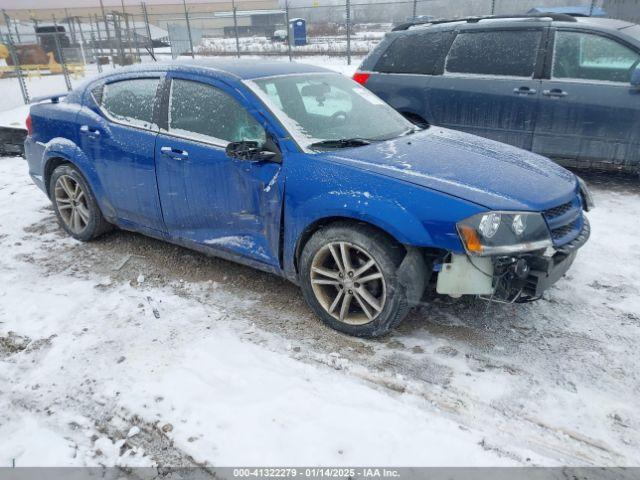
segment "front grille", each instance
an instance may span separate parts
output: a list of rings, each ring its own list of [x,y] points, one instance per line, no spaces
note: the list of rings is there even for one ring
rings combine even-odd
[[[572,201],[565,203],[556,207],[549,209],[544,212],[547,218],[554,218],[559,216],[569,211],[573,208]]]
[[[569,234],[577,228],[577,220],[570,224],[559,227],[552,230],[552,237],[553,241],[561,239]]]
[[[583,226],[584,220],[580,198],[577,195],[573,200],[548,209],[543,212],[545,218],[550,229],[554,246],[559,247],[564,245],[574,240],[580,233]]]

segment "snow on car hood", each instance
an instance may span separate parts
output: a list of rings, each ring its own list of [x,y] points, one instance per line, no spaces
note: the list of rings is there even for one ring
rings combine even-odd
[[[438,127],[432,127],[424,131],[387,141],[373,143],[367,146],[334,151],[327,155],[334,161],[361,168],[449,194],[492,209],[540,211],[568,201],[576,193],[577,183],[575,175],[546,158],[524,150],[469,134]]]

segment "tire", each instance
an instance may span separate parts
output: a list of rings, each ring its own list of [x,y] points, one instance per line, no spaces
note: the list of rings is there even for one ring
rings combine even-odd
[[[300,270],[299,281],[303,295],[312,310],[325,324],[338,331],[358,337],[378,337],[386,334],[401,322],[410,310],[405,291],[398,278],[397,270],[405,254],[404,248],[383,233],[365,224],[339,222],[317,231],[304,246],[299,260]],[[351,268],[344,265],[344,250]],[[363,270],[372,261],[372,266]],[[379,273],[381,278],[375,278]],[[351,278],[349,272],[354,274]]]
[[[53,171],[49,183],[50,196],[58,222],[69,235],[78,240],[85,242],[93,239],[110,230],[112,226],[104,218],[88,184],[77,168],[70,164],[64,164],[59,166]]]

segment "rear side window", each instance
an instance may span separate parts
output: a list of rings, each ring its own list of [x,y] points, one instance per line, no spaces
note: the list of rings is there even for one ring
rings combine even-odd
[[[264,144],[266,140],[266,133],[262,126],[256,121],[240,103],[227,93],[213,86],[188,80],[174,79],[171,84],[171,90],[169,108],[169,132],[179,135],[211,143],[222,144],[239,141],[256,141],[260,144]]]
[[[153,112],[157,90],[159,83],[159,78],[153,79],[139,79],[127,80],[106,84],[102,92],[101,99],[101,106],[107,112],[109,116],[116,120],[145,128],[150,128],[154,127],[153,120]]]
[[[458,34],[450,50],[446,63],[446,71],[450,73],[456,73],[523,77],[533,77],[542,32],[538,30],[495,30],[497,31],[467,32]]]
[[[630,70],[640,59],[640,55],[629,48],[611,39],[602,36],[576,31],[557,31],[555,36],[554,57],[552,72],[552,77],[559,79],[571,79],[618,82],[623,83],[628,83],[630,79]]]
[[[444,36],[440,33],[423,33],[419,34],[407,34],[399,37],[394,41],[391,44],[380,58],[373,70],[384,73],[427,74],[434,74],[436,64],[443,54],[444,44]]]

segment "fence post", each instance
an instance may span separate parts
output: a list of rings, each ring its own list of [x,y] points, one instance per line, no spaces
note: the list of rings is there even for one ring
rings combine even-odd
[[[98,72],[101,73],[102,71],[102,65],[100,62],[101,58],[103,55],[102,42],[101,33],[99,25],[99,19],[96,13],[95,15],[96,31],[98,37],[98,41],[97,46],[93,38],[94,44],[94,52],[99,48],[99,54],[96,53],[96,57]],[[93,37],[93,30],[92,32],[92,37]]]
[[[102,72],[102,66],[101,66],[97,48],[97,45],[94,33],[94,28],[92,18],[90,13],[88,17],[90,29],[89,35],[90,37],[90,45],[94,60],[96,62],[96,66],[99,74]]]
[[[135,15],[134,15],[131,23],[133,31],[133,39],[137,57],[138,58],[138,62],[141,62],[141,55],[139,41],[139,35],[137,35],[137,30],[135,20]]]
[[[598,0],[592,0],[590,6],[589,16],[593,16],[594,8],[595,10],[596,2]]]
[[[80,36],[81,42],[80,40],[81,53],[83,62],[85,65],[87,64],[85,52],[85,39],[84,34],[80,20],[80,17],[75,17],[75,18]]]
[[[192,36],[189,17],[186,2],[186,0],[183,0],[183,2],[185,17],[188,34],[189,42],[190,46],[190,50],[192,58],[195,58]]]
[[[236,47],[236,55],[239,59],[240,55],[240,51],[239,38],[238,32],[237,17],[237,9],[235,5],[235,0],[232,0],[233,24],[234,22],[234,31]]]
[[[150,26],[146,4],[145,2],[141,2],[142,10],[143,10],[144,18],[146,29],[149,45],[149,52],[153,59],[155,56],[153,43],[153,39],[152,39]]]
[[[52,17],[54,25],[54,39],[56,48],[62,69],[62,71],[67,89],[68,91],[72,91],[72,87],[66,63],[60,43],[59,38],[58,26],[55,14],[53,14]]]
[[[29,104],[30,100],[20,63],[19,58],[14,48],[14,46],[10,28],[10,18],[4,9],[2,11],[5,21],[5,25],[7,25],[7,41],[9,52],[11,56],[14,66],[15,72],[19,82],[19,84],[23,98],[25,104]],[[0,32],[0,38],[2,35],[0,30]]]
[[[103,0],[100,0],[100,6],[103,18],[104,23],[107,42],[109,49],[109,54],[111,63],[113,68],[117,67],[113,58],[113,49],[111,44],[110,31],[104,7]]]
[[[496,0],[492,0],[491,3],[491,15],[495,15],[495,12]]]
[[[72,44],[76,44],[77,43],[77,39],[74,26],[72,22],[72,18],[69,15],[68,10],[66,7],[64,10],[67,22],[67,23],[71,37]]]
[[[412,20],[415,21],[417,16],[417,0],[413,0],[412,15]]]
[[[122,15],[125,21],[126,37],[128,48],[129,54],[132,60],[133,60],[133,52],[132,48],[131,43],[130,27],[128,19],[128,15],[125,9],[125,7],[124,0],[121,0],[122,11]],[[120,22],[120,25],[122,25],[122,22]]]
[[[287,1],[285,5],[286,24],[287,40],[287,45],[289,60],[291,63],[292,59],[291,34],[290,23],[289,4],[288,0]]]
[[[347,64],[351,66],[351,23],[350,0],[346,0],[346,17],[347,39]]]

